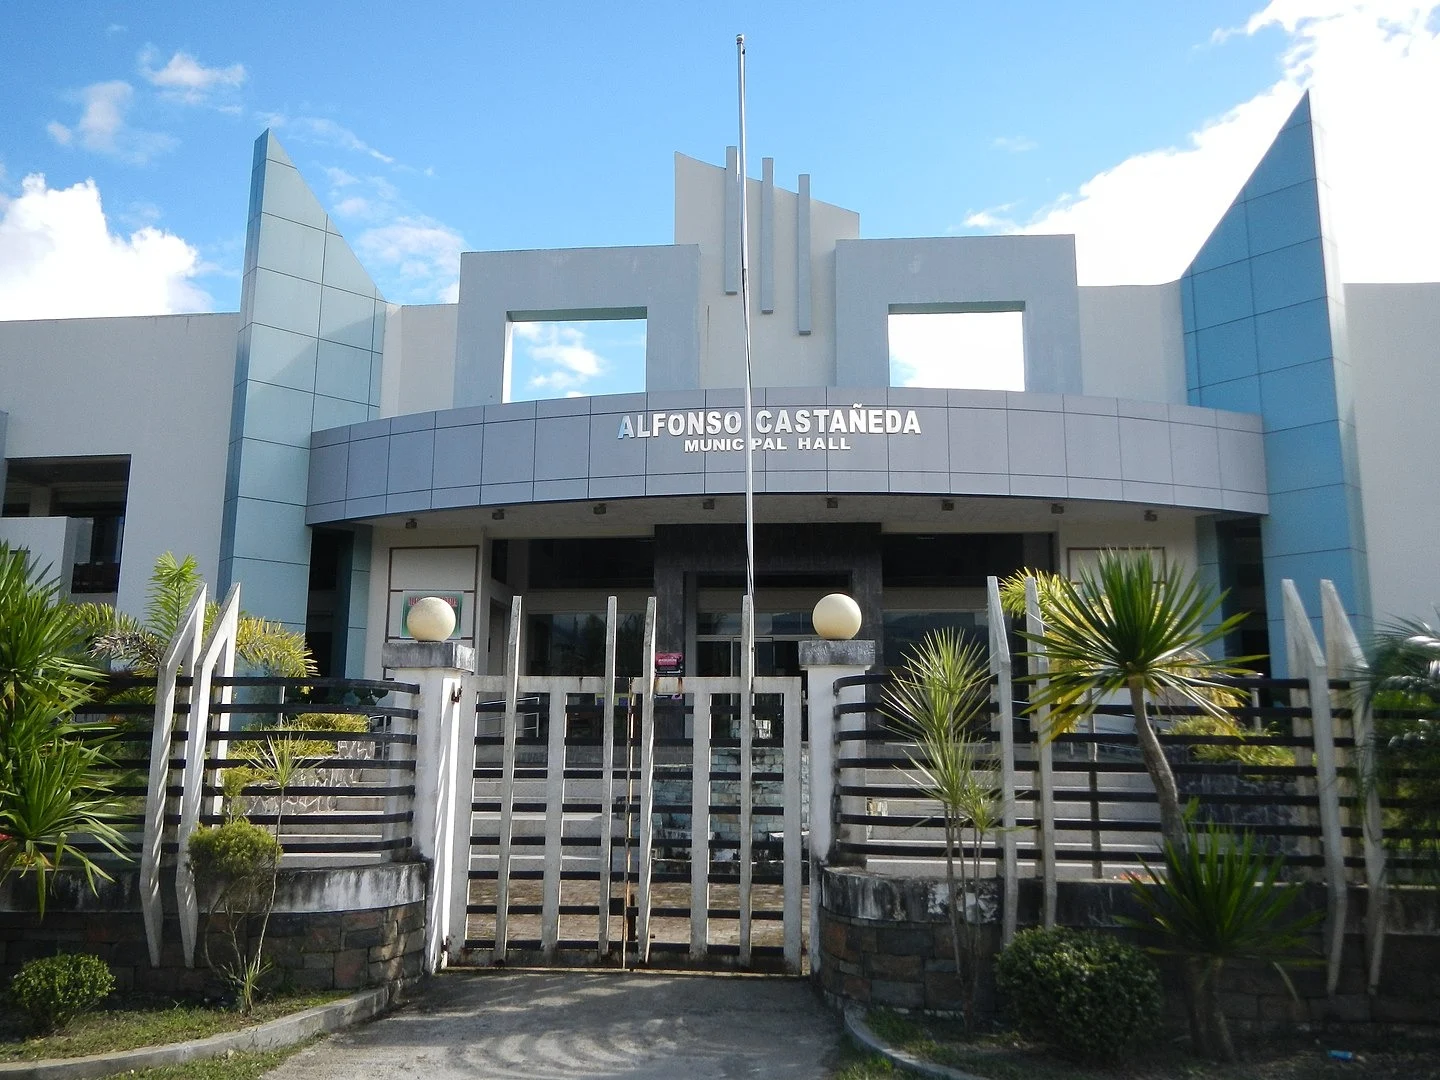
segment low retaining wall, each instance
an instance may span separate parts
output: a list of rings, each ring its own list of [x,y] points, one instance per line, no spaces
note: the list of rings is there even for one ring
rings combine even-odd
[[[264,948],[282,983],[300,989],[350,989],[408,983],[422,975],[427,864],[416,862],[333,869],[302,869],[282,871]],[[0,892],[0,985],[5,985],[25,960],[61,952],[84,952],[99,956],[111,966],[120,989],[197,995],[217,990],[218,979],[204,964],[203,949],[197,945],[194,969],[183,964],[179,923],[172,909],[165,912],[160,967],[150,965],[138,892],[138,874],[130,871],[91,893],[82,880],[63,874],[54,882],[43,920],[35,910],[33,882],[14,878]],[[202,914],[200,932],[209,934],[215,959],[228,955],[228,938]],[[174,898],[173,877],[164,878],[163,896]],[[258,922],[251,918],[247,931],[258,930]]]
[[[860,870],[823,867],[819,883],[819,984],[828,1001],[950,1013],[960,1008],[944,880],[888,877]],[[1290,969],[1300,1001],[1291,998],[1277,974],[1267,966],[1228,965],[1221,985],[1226,1016],[1244,1025],[1314,1022],[1440,1023],[1440,890],[1402,887],[1390,888],[1382,977],[1377,995],[1366,994],[1363,942],[1366,889],[1353,886],[1349,900],[1349,917],[1339,986],[1335,997],[1326,997],[1324,966]],[[1136,941],[1138,936],[1120,926],[1116,916],[1142,917],[1127,883],[1116,881],[1058,882],[1057,921],[1060,925],[1104,930]],[[984,973],[978,1001],[982,1013],[994,1011],[993,958],[1000,946],[999,881],[981,882],[979,931]],[[1039,881],[1024,880],[1018,898],[1020,927],[1039,924]],[[1173,966],[1161,962],[1168,1004],[1178,1018],[1183,996]],[[1324,888],[1308,885],[1297,909],[1325,908]],[[1311,941],[1317,958],[1321,953],[1318,931]]]

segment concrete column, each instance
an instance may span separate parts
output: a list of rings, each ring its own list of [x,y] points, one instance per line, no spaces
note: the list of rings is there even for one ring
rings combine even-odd
[[[835,717],[837,703],[864,701],[864,686],[834,689],[838,679],[865,674],[876,662],[876,643],[872,640],[833,641],[812,640],[800,642],[800,664],[807,676],[810,764],[810,880],[814,891],[821,887],[821,867],[842,861],[853,861],[853,856],[838,857],[832,847],[852,830],[862,827],[839,825],[838,816],[841,811],[864,813],[865,799],[852,797],[837,798],[837,791],[845,762],[864,757],[864,743],[838,743],[838,732],[863,729],[865,721],[863,712]],[[819,915],[822,897],[812,891],[809,957],[813,978],[819,972]]]
[[[455,875],[467,875],[468,866],[458,865],[454,855],[457,800],[469,797],[468,774],[473,767],[473,714],[463,718],[464,681],[475,669],[475,651],[454,641],[432,642],[388,642],[382,648],[382,664],[394,670],[396,680],[420,686],[414,705],[417,709],[412,837],[418,854],[430,863],[425,926],[425,962],[427,971],[437,971],[445,958],[448,929],[450,925]],[[470,731],[469,741],[461,739],[462,729]]]

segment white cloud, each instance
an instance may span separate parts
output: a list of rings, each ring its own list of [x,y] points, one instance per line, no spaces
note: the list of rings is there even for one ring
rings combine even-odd
[[[292,117],[281,114],[268,114],[262,118],[267,126],[279,130],[284,129],[290,137],[337,147],[366,155],[385,164],[394,165],[397,159],[368,145],[352,131],[329,118],[304,116]]]
[[[182,51],[175,52],[163,67],[154,67],[159,54],[153,47],[147,47],[139,56],[139,70],[150,84],[159,88],[167,97],[190,104],[204,104],[213,92],[239,88],[244,82],[247,75],[243,64],[238,63],[223,67],[206,67],[195,57]]]
[[[969,312],[961,313],[893,315],[887,320],[892,378],[897,385],[970,389],[1024,390],[1023,316],[1021,312]]]
[[[133,87],[127,82],[115,80],[91,85],[71,96],[82,105],[81,117],[72,128],[53,120],[47,126],[47,131],[56,142],[64,146],[78,145],[88,150],[115,157],[133,164],[143,164],[155,155],[173,148],[177,142],[171,135],[137,129],[127,123],[127,114],[134,97]]]
[[[42,174],[24,178],[21,195],[10,200],[0,195],[0,319],[60,318],[151,314],[211,310],[212,298],[192,282],[201,269],[198,251],[180,237],[152,227],[139,228],[127,238],[109,231],[96,184],[88,180],[63,190],[49,188]]]
[[[1024,136],[1000,136],[992,139],[992,147],[1012,153],[1021,153],[1033,150],[1038,147],[1038,143],[1032,139]]]
[[[355,251],[368,266],[382,268],[400,279],[402,290],[417,300],[450,302],[456,294],[461,251],[465,241],[456,231],[429,218],[414,216],[402,216],[387,224],[369,229],[359,234],[354,243]]]
[[[332,186],[337,189],[354,185],[360,181],[357,177],[341,168],[335,167],[326,167],[324,171]]]
[[[551,323],[531,323],[522,322],[512,324],[513,339],[518,339],[529,362],[526,366],[533,366],[538,369],[527,378],[529,389],[563,391],[568,397],[579,388],[605,371],[605,364],[600,355],[587,345],[584,332],[575,326]]]
[[[1439,3],[1377,0],[1274,0],[1239,29],[1216,33],[1218,43],[1233,33],[1256,34],[1277,29],[1286,35],[1279,79],[1265,90],[1201,126],[1182,147],[1159,148],[1136,155],[1095,176],[1024,223],[974,214],[974,227],[1033,233],[1076,233],[1079,279],[1086,284],[1161,282],[1178,278],[1255,166],[1305,88],[1313,89],[1314,114],[1325,135],[1323,173],[1331,189],[1334,231],[1340,241],[1341,271],[1349,281],[1435,280],[1440,277],[1440,204],[1432,196],[1440,173],[1440,142],[1434,117],[1440,108],[1440,32],[1432,28]]]

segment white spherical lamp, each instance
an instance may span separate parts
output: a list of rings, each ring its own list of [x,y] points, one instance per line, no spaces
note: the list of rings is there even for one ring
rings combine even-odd
[[[818,635],[827,640],[850,640],[859,632],[862,620],[860,608],[854,599],[844,593],[832,593],[823,597],[815,606],[812,617],[813,626]]]
[[[455,611],[451,604],[439,597],[428,596],[418,599],[412,606],[408,614],[406,624],[412,638],[419,641],[443,641],[449,638],[455,628],[456,622]]]

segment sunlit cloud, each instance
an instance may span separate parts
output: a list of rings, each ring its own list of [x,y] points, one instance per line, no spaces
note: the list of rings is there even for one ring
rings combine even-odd
[[[154,314],[210,310],[213,300],[192,280],[204,271],[197,250],[177,235],[147,225],[124,237],[109,230],[96,184],[89,180],[64,189],[50,189],[41,174],[25,177],[20,196],[10,199],[0,196],[0,319],[60,318]]]
[[[1013,153],[1023,153],[1036,149],[1039,144],[1034,140],[1024,136],[1002,136],[992,139],[991,147]]]
[[[1012,232],[1076,234],[1079,278],[1085,284],[1150,283],[1176,279],[1230,204],[1306,88],[1313,90],[1314,115],[1324,134],[1322,173],[1331,189],[1334,232],[1339,239],[1342,274],[1350,281],[1434,280],[1440,277],[1440,203],[1433,194],[1440,171],[1440,132],[1434,121],[1440,106],[1440,29],[1435,28],[1438,4],[1371,0],[1275,0],[1237,28],[1222,28],[1213,40],[1278,31],[1285,35],[1280,77],[1271,86],[1196,129],[1182,146],[1157,148],[1135,155],[1102,172],[1026,220],[984,210],[969,216],[972,228]]]
[[[938,388],[1024,390],[1023,316],[1021,312],[967,312],[957,313],[891,315],[888,320],[891,378],[894,385]]]
[[[82,106],[80,117],[72,126],[54,120],[47,124],[47,131],[55,142],[63,146],[75,146],[134,164],[142,164],[177,145],[177,139],[167,134],[137,129],[128,124],[127,114],[134,100],[134,87],[122,80],[114,80],[91,85],[69,96]]]
[[[294,117],[283,114],[274,113],[261,116],[267,127],[285,131],[287,137],[302,142],[312,142],[355,152],[389,165],[394,165],[396,161],[394,157],[371,146],[358,137],[354,132],[335,121],[324,117],[302,116]]]
[[[385,289],[387,296],[418,302],[453,302],[458,296],[458,278],[461,252],[464,248],[464,239],[458,232],[439,222],[420,216],[407,216],[361,232],[354,241],[354,250],[377,279],[384,277],[399,287]]]
[[[160,54],[153,46],[148,46],[139,56],[139,69],[142,76],[168,98],[190,104],[205,104],[215,92],[239,88],[245,82],[247,75],[243,64],[237,63],[222,67],[207,67],[195,57],[182,51],[176,51],[162,67],[155,66]]]

